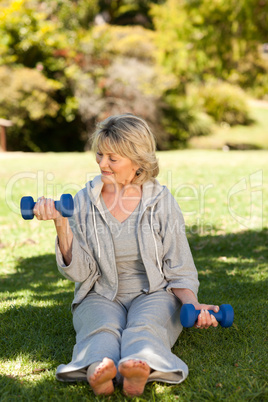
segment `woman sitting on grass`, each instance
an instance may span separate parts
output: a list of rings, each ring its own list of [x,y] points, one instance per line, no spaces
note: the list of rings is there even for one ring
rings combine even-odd
[[[218,312],[218,306],[199,304],[197,298],[198,282],[197,273],[185,234],[183,217],[175,200],[167,188],[156,180],[159,169],[155,153],[155,139],[145,121],[129,113],[111,117],[99,124],[93,138],[93,148],[101,173],[88,183],[75,197],[75,209],[72,218],[64,218],[55,210],[53,200],[40,197],[33,211],[39,220],[53,219],[57,230],[56,249],[57,264],[61,273],[75,283],[75,294],[72,306],[74,327],[76,332],[76,340],[71,363],[57,367],[56,378],[62,381],[87,380],[96,395],[108,395],[113,393],[115,384],[123,384],[123,392],[128,396],[142,395],[146,382],[159,381],[175,384],[182,382],[188,376],[188,369],[185,363],[172,353],[171,349],[182,330],[180,319],[181,304],[191,303],[201,310],[195,327],[206,328],[219,325],[214,316],[209,315],[208,308]]]

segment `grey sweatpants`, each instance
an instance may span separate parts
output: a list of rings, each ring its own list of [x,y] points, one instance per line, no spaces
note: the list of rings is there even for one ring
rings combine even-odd
[[[188,368],[186,364],[170,351],[182,330],[179,314],[181,305],[177,298],[163,289],[159,291],[149,294],[142,293],[133,298],[133,295],[126,295],[112,301],[92,291],[75,310],[73,316],[73,321],[76,334],[76,344],[73,350],[72,361],[66,365],[60,365],[57,369],[56,378],[61,381],[77,381],[86,380],[86,373],[88,366],[95,362],[102,361],[105,356],[112,359],[117,366],[124,361],[131,359],[143,360],[154,370],[150,375],[148,381],[162,381],[170,383],[180,383],[188,376]]]

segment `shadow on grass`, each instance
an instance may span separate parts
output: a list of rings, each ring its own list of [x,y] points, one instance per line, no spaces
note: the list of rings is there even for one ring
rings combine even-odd
[[[260,326],[265,324],[268,318],[264,308],[267,304],[267,296],[268,284],[267,273],[268,251],[268,229],[257,232],[253,231],[247,231],[236,233],[217,236],[206,236],[202,237],[194,236],[189,239],[197,268],[199,272],[200,287],[199,294],[199,301],[211,304],[219,304],[227,303],[233,306],[235,313],[235,318],[234,322],[237,327],[247,329],[252,333],[255,329],[255,325]]]
[[[71,354],[74,341],[74,332],[72,327],[70,306],[73,296],[73,283],[63,279],[56,266],[54,254],[41,255],[43,256],[23,259],[18,260],[15,273],[2,276],[0,280],[0,290],[5,295],[1,298],[2,304],[8,304],[7,310],[1,314],[0,333],[1,342],[0,353],[0,358],[7,359],[14,359],[18,356],[23,355],[32,360],[54,362],[53,366],[59,364],[62,359],[67,362]]]
[[[234,367],[234,363],[238,361],[241,366],[240,378],[236,381],[247,384],[243,376],[249,365],[261,382],[264,368],[264,353],[262,349],[262,340],[266,337],[265,330],[268,318],[264,308],[267,303],[267,280],[264,272],[267,268],[268,254],[268,229],[258,232],[251,231],[215,236],[209,235],[200,237],[196,235],[189,236],[189,240],[199,274],[200,284],[199,298],[201,302],[216,304],[229,303],[233,305],[235,312],[234,326],[228,329],[209,329],[208,331],[184,330],[174,347],[174,352],[188,364],[193,376],[180,386],[166,386],[166,394],[178,395],[182,392],[186,399],[195,392],[202,392],[196,389],[197,380],[206,382],[204,371],[214,364],[214,373],[209,375],[210,382],[229,370],[232,379]],[[27,380],[32,371],[27,374],[24,381],[19,378],[11,378],[7,376],[0,376],[0,387],[10,396],[23,395],[22,401],[27,394],[33,398],[42,394],[45,400],[49,399],[50,392],[55,392],[54,400],[61,400],[69,395],[68,400],[91,400],[99,400],[83,385],[76,386],[59,383],[55,380],[54,375],[57,366],[70,360],[75,339],[70,308],[73,295],[73,284],[63,279],[56,269],[55,256],[50,254],[18,260],[15,273],[0,278],[0,291],[6,292],[2,301],[10,306],[1,316],[0,329],[1,344],[0,349],[0,358],[4,361],[17,359],[35,368],[35,364],[40,365],[48,371],[38,382]],[[153,383],[146,387],[144,398],[162,401],[161,393],[157,395]],[[119,390],[110,400],[125,400]],[[211,391],[215,398],[221,390],[215,390],[215,383]],[[233,392],[233,388],[225,389],[225,398]],[[217,343],[217,353],[212,351]],[[243,397],[243,388],[238,394]]]
[[[59,283],[60,280],[64,279],[60,273],[58,272],[55,260],[55,255],[51,254],[47,254],[36,257],[24,258],[19,258],[15,267],[16,271],[15,273],[2,276],[0,280],[0,291],[9,291],[10,296],[6,296],[5,300],[16,300],[16,298],[27,297],[27,294],[32,301],[39,301],[49,299],[49,300],[53,299],[59,302],[66,303],[71,302],[73,294],[73,284],[65,279],[64,283]]]
[[[191,236],[189,240],[196,265],[199,272],[200,288],[200,295],[208,297],[213,294],[214,303],[226,303],[231,302],[239,304],[244,297],[248,301],[256,294],[258,301],[266,301],[267,297],[267,273],[268,251],[268,229],[257,232],[253,231],[247,231],[231,234],[216,236]]]
[[[30,377],[10,376],[0,375],[1,392],[0,397],[1,402],[7,402],[19,400],[20,401],[60,401],[58,402],[67,401],[92,401],[101,400],[103,399],[96,398],[87,384],[81,384],[73,386],[73,387],[69,384],[58,383],[51,375],[46,375],[42,377],[38,374]],[[71,388],[74,392],[70,393]]]

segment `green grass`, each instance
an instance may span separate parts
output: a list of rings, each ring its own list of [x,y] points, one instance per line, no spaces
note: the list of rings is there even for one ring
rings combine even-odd
[[[190,140],[189,145],[190,148],[203,149],[221,149],[227,145],[231,148],[246,149],[268,149],[268,128],[267,124],[268,118],[268,111],[267,102],[262,106],[251,105],[251,116],[255,123],[248,126],[237,125],[239,126],[229,127],[228,125],[224,125],[216,127],[211,135],[203,137],[194,137]]]
[[[189,365],[189,376],[185,382],[179,385],[166,385],[162,383],[147,384],[143,397],[133,399],[139,401],[268,401],[267,384],[267,318],[268,206],[267,202],[268,190],[268,151],[229,152],[192,150],[164,152],[158,154],[161,167],[160,181],[171,189],[182,209],[185,217],[187,232],[201,282],[199,298],[202,303],[231,303],[235,311],[234,325],[228,329],[221,328],[204,330],[185,329],[174,347],[174,352]],[[0,160],[0,341],[0,401],[100,401],[106,398],[96,397],[86,384],[79,383],[70,385],[55,381],[55,371],[57,366],[70,360],[75,339],[70,310],[73,293],[73,284],[64,279],[56,269],[54,251],[55,231],[51,222],[21,221],[18,207],[20,198],[24,195],[31,195],[35,198],[42,194],[58,198],[62,192],[76,193],[97,170],[91,154],[18,154]],[[119,388],[109,401],[128,401]]]

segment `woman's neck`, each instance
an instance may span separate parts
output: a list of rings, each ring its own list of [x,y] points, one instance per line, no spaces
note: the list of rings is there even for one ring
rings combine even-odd
[[[141,185],[134,184],[132,183],[125,185],[117,183],[112,183],[110,184],[104,184],[103,189],[102,187],[102,192],[108,194],[112,196],[113,195],[121,198],[122,197],[140,197],[141,195]]]

